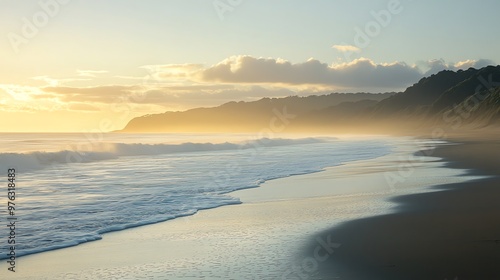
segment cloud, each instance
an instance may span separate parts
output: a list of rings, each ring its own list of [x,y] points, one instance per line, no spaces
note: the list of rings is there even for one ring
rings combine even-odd
[[[455,63],[455,70],[462,69],[475,68],[477,69],[485,67],[491,65],[495,65],[497,64],[493,61],[488,59],[480,59],[478,60],[468,60]]]
[[[59,85],[59,82],[61,82],[57,79],[51,78],[47,76],[38,76],[31,78],[34,80],[42,81],[46,83],[51,86],[55,86]]]
[[[0,90],[5,93],[8,94],[4,96],[9,96],[9,98],[13,100],[25,102],[30,101],[38,97],[36,96],[40,95],[44,93],[37,87],[21,85],[13,84],[0,84]]]
[[[461,69],[465,70],[472,67],[478,69],[490,65],[497,65],[491,60],[487,59],[471,60],[472,59],[457,62],[453,63],[446,62],[442,59],[432,59],[434,60],[429,60],[422,63],[428,70],[424,74],[424,76],[429,76],[437,73],[441,71],[446,70],[456,71]]]
[[[71,103],[73,104],[69,104],[68,108],[69,110],[78,111],[92,112],[101,111],[98,107],[84,103]]]
[[[45,82],[47,86],[51,86],[56,87],[54,86],[59,86],[65,83],[71,82],[90,81],[90,79],[82,78],[55,78],[47,76],[34,76],[36,77],[32,77],[31,79],[39,81]]]
[[[142,88],[138,86],[124,86],[110,85],[108,86],[86,87],[47,87],[43,88],[44,92],[57,94],[62,101],[69,102],[91,102],[110,103],[117,102],[130,96],[136,91]]]
[[[192,75],[198,71],[203,69],[205,67],[201,64],[196,64],[189,63],[185,64],[176,64],[154,65],[147,65],[140,67],[147,70],[150,76],[158,80],[174,80],[178,81],[185,80],[189,80]]]
[[[182,110],[195,107],[216,106],[231,101],[251,101],[266,97],[282,97],[296,95],[322,94],[332,92],[379,92],[403,90],[423,77],[447,69],[452,70],[465,69],[471,67],[479,68],[494,63],[489,60],[465,60],[454,63],[446,62],[441,59],[420,62],[419,67],[402,62],[378,63],[366,58],[361,58],[348,63],[336,64],[328,64],[312,58],[304,62],[295,63],[279,58],[258,58],[244,55],[230,57],[212,66],[204,66],[200,64],[183,64],[149,65],[143,66],[149,73],[144,77],[123,77],[133,84],[118,85],[114,84],[96,86],[62,85],[60,81],[67,81],[71,79],[55,79],[43,75],[33,79],[44,82],[42,87],[8,84],[0,84],[0,102],[3,106],[1,110],[33,112],[43,110],[49,111],[62,110],[89,112],[106,111],[109,105],[126,103],[136,112],[171,110]],[[81,70],[85,75],[105,71]]]
[[[214,106],[231,101],[250,101],[266,97],[283,97],[293,95],[297,95],[297,92],[288,89],[271,87],[267,88],[253,85],[248,86],[218,85],[176,85],[174,86],[165,86],[146,88],[135,86],[110,86],[88,87],[83,88],[75,87],[47,87],[43,89],[46,93],[45,96],[57,96],[63,102],[83,104],[111,104],[123,102],[145,105],[155,105],[172,108],[170,107],[189,108],[199,106]],[[79,105],[78,107],[71,107],[72,110],[83,110],[90,111],[91,107],[84,107]]]
[[[418,81],[423,75],[416,66],[410,66],[402,62],[377,64],[367,58],[361,58],[348,63],[329,65],[314,59],[301,63],[292,63],[281,59],[267,58],[256,58],[249,56],[233,56],[211,67],[197,73],[197,77],[200,81],[209,82],[234,83],[243,83],[254,84],[258,83],[298,85],[327,85],[336,87],[351,88],[401,88]]]
[[[423,77],[445,69],[456,70],[471,67],[480,67],[494,63],[489,60],[466,60],[455,63],[448,63],[443,60],[433,60],[422,62],[417,66],[398,61],[390,63],[378,63],[366,58],[360,58],[347,63],[328,64],[312,58],[304,62],[295,63],[279,58],[258,58],[246,55],[238,55],[229,57],[214,65],[208,67],[201,64],[188,63],[184,64],[148,65],[141,66],[149,72],[148,77],[121,77],[133,80],[143,80],[142,85],[147,87],[163,85],[167,83],[196,84],[202,85],[211,84],[221,84],[237,86],[252,85],[280,87],[298,91],[311,90],[316,92],[321,91],[399,91],[416,82]],[[332,46],[338,51],[355,51],[357,47],[344,44]]]
[[[108,73],[108,71],[102,70],[77,70],[78,76],[87,77],[95,77],[98,75],[96,74],[101,74]]]
[[[337,50],[337,51],[344,52],[360,52],[361,50],[361,49],[355,46],[351,45],[334,45],[331,47]]]
[[[282,88],[267,88],[259,86],[249,86],[247,87],[234,87],[217,90],[209,90],[202,91],[188,90],[180,92],[171,90],[171,88],[162,88],[149,91],[146,92],[143,102],[157,104],[161,102],[173,102],[178,103],[187,102],[191,104],[205,104],[209,103],[214,105],[218,105],[224,102],[233,101],[247,101],[259,99],[265,97],[283,97],[293,95],[297,95],[297,92]]]
[[[229,85],[225,84],[221,85],[201,85],[197,84],[199,85],[177,85],[163,86],[162,88],[165,90],[175,91],[179,92],[186,91],[184,92],[201,91],[214,91],[228,89],[233,89],[234,87],[233,85]]]
[[[40,88],[36,87],[11,84],[0,84],[0,104],[3,105],[0,111],[9,112],[27,112],[31,113],[39,111],[51,111],[55,110],[55,107],[59,102],[55,95],[43,92]]]

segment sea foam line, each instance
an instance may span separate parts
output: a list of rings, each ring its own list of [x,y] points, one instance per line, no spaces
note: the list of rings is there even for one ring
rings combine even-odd
[[[242,150],[263,147],[285,146],[294,145],[322,143],[326,141],[326,138],[312,138],[290,139],[276,138],[272,139],[268,138],[260,138],[262,139],[253,140],[240,143],[194,143],[190,142],[179,144],[145,144],[137,143],[133,144],[123,143],[94,143],[92,151],[81,151],[65,150],[54,152],[49,152],[39,151],[27,153],[0,153],[0,168],[18,168],[24,171],[35,171],[56,164],[79,163],[84,163],[115,159],[125,156],[142,156],[163,154],[184,153],[210,151],[237,150]],[[334,138],[327,138],[331,141]]]

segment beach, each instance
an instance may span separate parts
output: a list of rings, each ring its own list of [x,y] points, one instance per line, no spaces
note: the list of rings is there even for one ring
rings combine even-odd
[[[419,1],[407,0],[313,1],[217,0],[207,1],[29,0],[0,2],[3,35],[0,90],[0,280],[108,280],[248,280],[500,280],[500,54],[494,47],[500,36],[492,36],[488,29],[499,24],[500,1]]]
[[[434,186],[435,192],[398,196],[391,200],[397,204],[397,212],[348,222],[325,231],[319,236],[333,236],[342,245],[328,261],[323,263],[319,269],[322,279],[485,279],[500,279],[500,270],[498,266],[500,254],[500,207],[498,201],[500,197],[500,177],[500,164],[498,134],[483,132],[472,136],[457,135],[454,139],[458,144],[454,145],[437,146],[432,155],[446,159],[448,167],[469,169],[466,174],[488,176],[484,178],[458,183],[450,183]],[[316,246],[313,238],[309,245],[304,247],[304,254],[309,252]]]
[[[447,163],[436,157],[411,157],[416,150],[439,144],[429,141],[406,138],[395,142],[395,148],[391,154],[374,159],[356,161],[314,173],[267,181],[258,188],[241,190],[230,194],[243,202],[239,205],[232,205],[201,211],[192,216],[183,217],[165,222],[104,234],[103,239],[67,248],[22,257],[17,260],[17,271],[8,275],[10,279],[336,279],[326,275],[341,272],[333,262],[339,260],[346,248],[350,248],[351,241],[340,234],[324,235],[332,228],[340,230],[353,221],[362,221],[370,216],[383,217],[401,212],[398,202],[387,199],[402,194],[424,193],[431,196],[435,190],[432,186],[444,183],[457,183],[480,178],[482,174],[468,174],[467,169],[446,168]],[[387,174],[400,174],[402,166],[407,165],[411,160],[412,174],[402,173],[406,176],[404,183],[390,184]],[[369,231],[359,231],[346,230],[348,237],[367,238],[360,233],[371,235]],[[493,236],[484,236],[485,240],[493,239]],[[394,229],[396,236],[400,229]]]

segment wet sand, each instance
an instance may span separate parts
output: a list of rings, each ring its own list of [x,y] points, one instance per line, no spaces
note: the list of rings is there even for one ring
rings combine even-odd
[[[470,169],[468,173],[478,175],[491,175],[487,178],[458,183],[435,186],[436,192],[406,195],[395,197],[392,201],[398,204],[398,212],[350,221],[312,236],[302,252],[305,256],[310,255],[317,245],[316,237],[325,238],[329,236],[340,245],[327,261],[320,263],[318,279],[346,279],[350,280],[377,279],[442,279],[500,279],[500,140],[495,136],[484,139],[469,136],[454,138],[462,144],[439,146],[432,152],[433,156],[445,158],[449,167]]]
[[[438,184],[464,181],[479,178],[474,175],[468,175],[464,170],[445,168],[445,163],[434,157],[410,157],[415,152],[429,143],[399,138],[390,140],[397,145],[392,154],[380,158],[349,163],[327,169],[321,172],[268,181],[258,188],[235,192],[230,194],[242,199],[243,204],[201,211],[195,215],[147,226],[105,234],[102,240],[82,244],[78,246],[18,258],[17,273],[6,274],[5,262],[1,267],[0,278],[5,275],[11,279],[230,279],[336,279],[331,277],[321,278],[321,274],[328,273],[333,266],[330,261],[344,255],[336,253],[350,247],[349,240],[364,239],[367,232],[351,231],[347,227],[346,236],[322,237],[317,234],[343,222],[358,221],[363,218],[395,212],[395,203],[388,201],[389,197],[400,194],[419,193],[433,191],[430,187]],[[395,186],[389,185],[385,173],[390,172],[399,173],[402,159],[405,164],[410,163],[413,169],[410,176]],[[301,248],[313,238],[311,255],[303,256]],[[486,247],[493,236],[484,236]],[[401,264],[411,264],[412,260],[403,260]],[[370,248],[372,244],[366,243],[362,249]],[[491,198],[492,205],[497,200]]]

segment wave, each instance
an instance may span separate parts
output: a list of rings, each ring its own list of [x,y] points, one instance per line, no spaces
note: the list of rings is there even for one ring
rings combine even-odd
[[[231,198],[226,201],[217,203],[217,202],[207,206],[195,209],[174,215],[172,215],[162,218],[157,218],[139,222],[108,226],[92,233],[82,234],[79,236],[73,236],[71,240],[58,242],[45,247],[33,248],[16,252],[16,257],[20,257],[55,250],[72,247],[89,242],[101,240],[103,234],[148,225],[154,224],[188,216],[192,216],[202,210],[214,209],[222,206],[242,204],[240,200]],[[0,260],[8,259],[9,255],[5,254],[0,254]]]
[[[142,156],[164,154],[219,151],[228,150],[236,150],[257,149],[269,147],[322,143],[335,138],[305,138],[295,139],[273,138],[262,138],[239,143],[194,143],[190,142],[178,144],[146,144],[136,143],[132,144],[128,143],[94,143],[91,147],[92,151],[69,150],[65,150],[54,152],[49,152],[39,151],[27,153],[0,153],[0,168],[17,168],[26,171],[33,171],[48,167],[55,164],[84,163],[115,159],[125,156]]]
[[[24,194],[23,211],[19,216],[24,226],[19,238],[23,239],[23,248],[16,252],[17,256],[21,256],[68,247],[101,239],[103,234],[192,215],[201,210],[242,203],[237,197],[226,195],[232,191],[257,187],[268,180],[321,171],[328,166],[335,166],[346,162],[377,157],[388,153],[390,149],[383,142],[362,142],[332,141],[333,138],[273,139],[262,138],[257,140],[239,143],[134,144],[117,143],[100,147],[104,151],[88,153],[87,161],[129,156],[122,165],[109,164],[106,168],[107,174],[97,181],[91,179],[93,172],[102,173],[99,165],[91,165],[87,168],[73,168],[61,181],[38,180],[40,174],[45,176],[53,173],[50,169],[30,177],[26,175],[25,190],[29,190]],[[234,152],[202,152],[184,156],[175,156],[177,161],[168,168],[163,168],[171,162],[171,157],[132,157],[136,155],[144,155],[201,151],[248,149],[276,146],[291,146],[277,149],[270,149],[255,153],[249,149],[241,154]],[[68,155],[63,152],[50,153],[51,159],[39,152],[21,155],[23,160],[36,156],[45,164],[60,162],[62,157]],[[7,256],[0,247],[0,260]],[[251,158],[252,154],[259,154],[258,160]],[[8,154],[12,159],[17,154]],[[318,145],[300,146],[314,143]],[[56,200],[61,202],[54,206]]]

